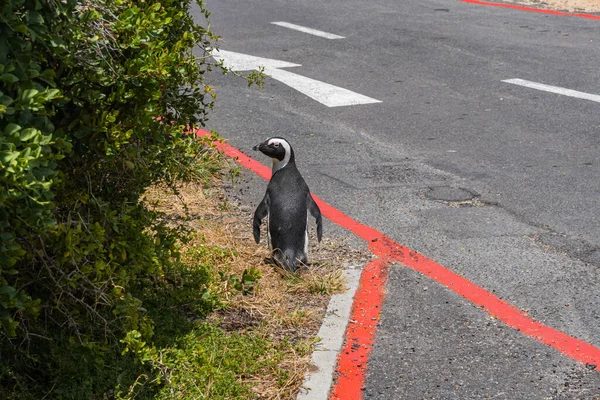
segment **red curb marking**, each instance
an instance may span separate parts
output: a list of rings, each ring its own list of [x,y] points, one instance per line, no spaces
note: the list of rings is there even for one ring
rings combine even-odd
[[[367,361],[373,344],[380,313],[380,306],[383,302],[385,286],[389,269],[389,263],[380,259],[369,262],[365,265],[361,274],[360,281],[353,302],[353,308],[345,335],[345,344],[340,354],[338,362],[338,379],[331,392],[330,400],[358,400],[362,398],[362,388],[364,384]]]
[[[232,158],[241,165],[251,170],[266,180],[270,180],[271,176],[271,169],[243,153],[239,150],[225,143],[219,142],[214,142],[215,147],[228,156]],[[210,135],[210,132],[198,129],[197,128],[196,133],[199,136],[205,136]]]
[[[360,305],[365,314],[377,320],[383,299],[383,285],[386,280],[386,264],[390,262],[398,262],[427,276],[480,307],[492,316],[524,334],[559,351],[577,361],[587,364],[595,365],[600,372],[600,349],[590,344],[534,320],[524,314],[520,310],[479,286],[444,267],[440,264],[398,243],[375,229],[360,223],[313,195],[324,216],[345,229],[349,230],[369,243],[369,250],[380,259],[367,264],[376,270],[379,281],[368,277],[373,275],[373,269],[365,267],[360,278],[361,283],[355,295],[353,315],[358,312],[357,299],[365,300]],[[236,159],[239,164],[253,171],[266,180],[270,179],[271,171],[268,167],[253,159],[226,143],[216,142],[217,147],[227,155]],[[353,364],[346,364],[344,371],[339,364],[340,381],[334,386],[333,394],[349,395],[349,390],[355,390],[356,383],[350,379],[342,379],[343,376],[349,377],[354,370]],[[371,347],[375,331],[376,320],[372,328],[362,325],[361,335],[354,335],[364,341],[360,344],[365,346],[365,359]],[[352,378],[364,383],[364,367]],[[346,347],[350,341],[351,329],[356,328],[349,325],[346,338]],[[359,385],[359,393],[346,398],[362,399],[362,392]],[[195,130],[197,135],[204,136],[210,133],[203,130]],[[369,291],[381,290],[380,294],[368,296]],[[345,387],[338,387],[341,381]],[[351,385],[347,390],[345,385]]]
[[[515,9],[523,11],[542,13],[546,14],[562,16],[578,17],[583,18],[600,20],[600,15],[587,14],[577,13],[573,13],[561,11],[549,10],[536,8],[517,5],[511,4],[490,2],[478,0],[459,0],[462,2],[475,4],[480,5],[498,7]]]

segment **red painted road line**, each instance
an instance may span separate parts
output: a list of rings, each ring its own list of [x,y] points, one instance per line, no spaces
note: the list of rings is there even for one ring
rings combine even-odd
[[[381,305],[384,299],[384,293],[389,267],[389,263],[384,260],[374,260],[365,265],[361,274],[360,281],[354,299],[352,312],[345,336],[345,344],[339,356],[337,372],[338,378],[330,396],[330,400],[358,400],[362,398],[362,388],[364,384],[367,361],[373,344],[380,313]]]
[[[600,371],[600,349],[585,342],[536,321],[523,314],[520,310],[463,277],[458,275],[434,261],[406,247],[399,244],[383,234],[372,228],[357,222],[318,198],[313,196],[325,216],[339,225],[351,231],[368,242],[370,251],[375,255],[385,260],[401,263],[427,276],[484,309],[491,315],[524,334],[554,348],[564,354],[582,363],[595,365]]]
[[[271,168],[269,168],[263,164],[253,159],[239,150],[225,143],[219,142],[214,142],[215,146],[221,151],[228,156],[234,159],[241,165],[251,170],[261,177],[266,180],[270,180],[271,176]],[[197,130],[197,134],[201,136],[205,136],[210,134],[209,132],[201,130]]]
[[[568,12],[551,10],[529,7],[512,4],[490,2],[478,0],[460,0],[461,2],[470,3],[474,4],[487,6],[507,8],[516,9],[522,11],[541,13],[560,16],[578,17],[583,18],[600,20],[600,15],[587,14],[579,13],[572,13]]]
[[[597,370],[600,370],[600,349],[590,344],[534,320],[523,314],[520,310],[479,286],[446,268],[440,264],[398,243],[375,229],[360,223],[313,195],[321,210],[322,214],[333,222],[350,231],[369,243],[369,250],[375,255],[381,258],[383,262],[398,262],[427,276],[478,306],[483,308],[486,312],[513,328],[530,337],[553,348],[579,362],[595,365]],[[271,173],[270,169],[224,142],[217,146],[229,156],[234,158],[241,165],[253,171],[265,179],[270,179]],[[384,296],[372,296],[371,308],[379,309]],[[197,135],[208,135],[206,131],[198,130]],[[355,298],[362,296],[360,286]]]
[[[594,346],[534,320],[527,316],[514,306],[506,302],[479,286],[426,257],[395,242],[391,239],[385,236],[369,247],[375,255],[386,258],[391,261],[399,262],[427,276],[470,301],[507,325],[536,340],[552,347],[564,354],[582,363],[595,365],[597,370],[600,370],[600,349]]]

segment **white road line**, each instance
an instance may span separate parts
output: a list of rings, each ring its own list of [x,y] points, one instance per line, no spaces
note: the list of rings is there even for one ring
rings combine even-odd
[[[317,335],[322,339],[315,347],[311,361],[316,369],[306,375],[302,386],[297,396],[297,400],[327,400],[332,383],[338,356],[344,343],[344,336],[353,306],[353,298],[358,287],[361,273],[361,267],[344,269],[344,276],[349,289],[344,293],[332,296],[328,305],[325,318]]]
[[[589,100],[596,102],[600,102],[600,95],[596,95],[578,91],[555,86],[548,85],[525,80],[521,79],[508,79],[501,82],[509,83],[526,87],[549,92],[563,95],[582,99]]]
[[[310,34],[328,39],[344,39],[345,37],[318,30],[297,25],[286,22],[270,22],[273,24],[291,29]]]
[[[301,65],[285,61],[254,56],[246,54],[222,50],[212,50],[212,56],[217,60],[221,60],[226,68],[230,68],[235,71],[243,71],[259,69],[260,67],[264,67],[266,69],[272,69],[294,67],[300,67]]]
[[[311,98],[329,107],[334,107],[355,105],[376,103],[380,103],[380,101],[343,88],[280,69],[265,68],[264,73],[269,76],[293,88]]]
[[[233,69],[235,71],[243,71],[264,68],[264,73],[268,76],[285,84],[328,107],[334,107],[355,105],[376,103],[380,103],[380,101],[358,93],[336,86],[287,71],[279,68],[298,67],[302,65],[280,60],[270,59],[239,53],[222,50],[216,50],[211,53],[216,60],[222,60],[225,67]]]

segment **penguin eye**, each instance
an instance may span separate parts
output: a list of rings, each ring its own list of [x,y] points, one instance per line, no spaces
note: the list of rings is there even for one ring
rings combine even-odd
[[[278,148],[280,144],[279,142],[274,142],[273,145],[274,148]]]

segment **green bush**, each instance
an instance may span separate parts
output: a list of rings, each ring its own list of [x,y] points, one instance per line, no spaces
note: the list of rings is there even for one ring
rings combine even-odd
[[[111,387],[136,371],[120,374],[119,363],[132,363],[131,354],[138,354],[152,336],[153,322],[143,308],[142,288],[154,284],[178,259],[178,243],[186,238],[185,230],[168,228],[141,200],[145,189],[154,184],[201,179],[217,172],[218,164],[205,141],[184,133],[189,126],[203,125],[215,94],[203,81],[203,75],[210,67],[205,58],[193,55],[194,48],[204,52],[215,38],[208,30],[195,24],[189,12],[190,0],[150,2],[139,0],[4,0],[0,6],[0,324],[0,386],[8,398],[98,398],[111,395]],[[137,348],[122,357],[115,356],[128,345]],[[198,290],[208,283],[198,279]],[[202,3],[198,3],[205,16],[209,17]]]

